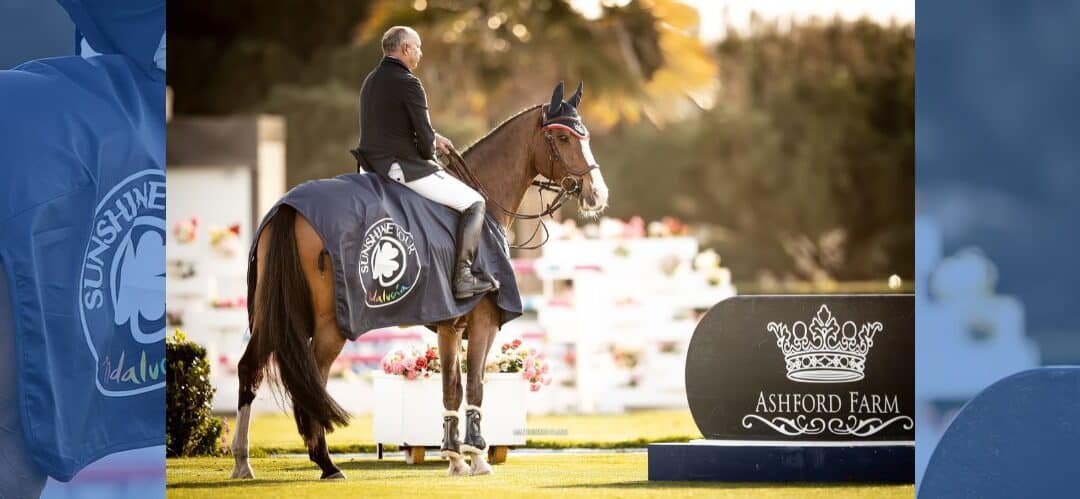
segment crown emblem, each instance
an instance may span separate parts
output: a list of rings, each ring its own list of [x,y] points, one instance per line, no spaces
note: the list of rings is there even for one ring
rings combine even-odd
[[[851,321],[838,322],[824,303],[819,309],[809,325],[802,321],[795,322],[790,328],[785,323],[771,322],[767,325],[767,330],[776,336],[778,347],[784,355],[788,379],[798,382],[819,383],[837,383],[863,380],[866,356],[873,344],[873,336],[884,329],[880,322],[865,323],[860,326]]]

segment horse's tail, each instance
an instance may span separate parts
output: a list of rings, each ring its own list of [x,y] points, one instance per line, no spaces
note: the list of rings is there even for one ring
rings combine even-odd
[[[260,357],[265,358],[272,352],[277,363],[279,376],[286,395],[291,399],[299,431],[306,439],[315,435],[310,422],[318,423],[327,431],[332,431],[335,425],[346,425],[349,415],[330,396],[326,390],[310,342],[314,327],[314,316],[311,293],[301,266],[294,231],[296,212],[291,206],[281,204],[271,223],[265,262],[258,262],[264,266],[262,282],[256,283],[253,331],[261,336],[259,341]],[[270,281],[267,276],[277,276],[276,281]]]

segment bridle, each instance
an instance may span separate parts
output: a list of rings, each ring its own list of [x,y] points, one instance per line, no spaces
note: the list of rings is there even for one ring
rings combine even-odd
[[[598,169],[598,165],[590,165],[583,171],[574,171],[561,155],[551,132],[555,127],[567,130],[583,139],[579,134],[565,125],[554,123],[544,123],[542,112],[540,128],[549,147],[549,166],[548,173],[540,172],[547,180],[532,180],[531,185],[536,186],[541,205],[544,206],[543,191],[555,192],[555,198],[540,212],[533,214],[524,214],[503,206],[487,193],[483,186],[456,149],[450,148],[450,161],[446,169],[467,183],[475,187],[488,202],[510,218],[516,220],[539,220],[538,224],[529,238],[519,245],[509,245],[513,249],[536,249],[542,247],[548,241],[550,234],[543,219],[544,216],[550,216],[561,208],[566,201],[573,197],[580,197],[582,190],[582,179],[594,169]],[[556,163],[562,163],[565,174],[557,182],[553,181]],[[526,246],[534,239],[542,227],[545,235],[538,245]],[[528,157],[532,157],[532,141],[530,141]]]

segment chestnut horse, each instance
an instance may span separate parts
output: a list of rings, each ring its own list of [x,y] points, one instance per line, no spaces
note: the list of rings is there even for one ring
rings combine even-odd
[[[235,463],[231,478],[254,478],[248,459],[248,438],[251,404],[273,356],[285,395],[291,399],[295,420],[308,450],[309,458],[320,467],[324,480],[345,478],[328,454],[325,432],[346,424],[349,416],[325,391],[329,370],[347,340],[338,327],[334,307],[333,270],[319,265],[325,245],[308,220],[286,204],[268,222],[256,241],[254,300],[250,318],[251,338],[238,365],[239,387],[238,414],[232,447]],[[548,105],[530,107],[505,121],[462,153],[475,187],[487,198],[487,208],[507,230],[527,190],[538,175],[574,187],[569,190],[579,195],[579,209],[588,216],[595,216],[607,206],[608,191],[588,145],[588,137],[576,111],[581,95],[581,85],[572,97],[563,103],[561,82]],[[499,326],[499,312],[492,297],[488,295],[463,317],[436,324],[442,373],[444,409],[454,413],[460,410],[463,394],[458,356],[463,330],[467,333],[467,387],[463,397],[470,408],[482,407],[484,365]],[[450,475],[491,474],[482,451],[463,449],[471,458],[471,466],[459,455],[450,455]],[[561,109],[575,121],[545,122],[549,109]]]

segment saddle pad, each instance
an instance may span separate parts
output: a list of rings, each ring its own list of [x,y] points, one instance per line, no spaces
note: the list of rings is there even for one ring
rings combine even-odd
[[[451,291],[458,212],[424,198],[405,187],[370,173],[356,173],[306,182],[292,189],[272,208],[260,224],[249,256],[254,257],[259,234],[283,203],[293,207],[309,221],[321,237],[333,263],[336,318],[343,335],[354,340],[367,331],[388,326],[429,324],[461,316],[473,308],[482,299],[480,295],[457,301]],[[509,256],[509,249],[501,227],[491,215],[487,213],[475,265],[493,276],[501,283],[494,300],[500,311],[500,326],[522,314],[522,305]]]

